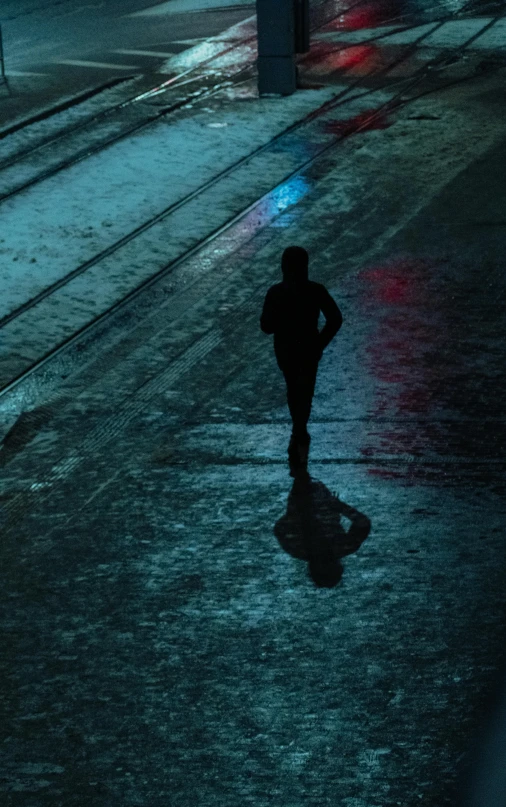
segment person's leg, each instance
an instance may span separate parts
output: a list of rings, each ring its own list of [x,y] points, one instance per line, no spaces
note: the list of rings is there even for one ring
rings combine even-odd
[[[310,415],[315,386],[318,364],[314,362],[303,368],[298,376],[297,381],[297,391],[298,403],[296,415],[296,420],[294,423],[294,441],[297,450],[299,462],[303,468],[307,468],[308,457],[311,438],[308,432],[307,427]]]
[[[311,411],[318,367],[318,362],[308,362],[300,371],[297,377],[296,390],[296,422],[294,422],[294,433],[304,439],[308,438],[307,426]]]
[[[282,367],[286,383],[287,393],[287,401],[293,424],[292,435],[288,451],[290,462],[307,462],[310,439],[307,429],[307,425],[309,420],[314,392],[318,366],[318,361],[301,362],[297,365],[287,366]]]
[[[287,402],[292,421],[293,427],[292,432],[295,432],[295,425],[298,421],[299,398],[298,385],[298,376],[296,368],[290,367],[283,367],[283,373],[286,385]]]
[[[279,362],[279,366],[283,373],[286,385],[287,402],[292,422],[292,432],[288,448],[288,457],[290,465],[297,467],[300,463],[300,459],[296,440],[294,435],[295,425],[298,421],[297,408],[298,410],[298,400],[297,369],[293,364],[283,363]]]

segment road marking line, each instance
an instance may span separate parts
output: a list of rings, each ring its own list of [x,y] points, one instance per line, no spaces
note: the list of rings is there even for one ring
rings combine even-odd
[[[52,63],[57,64],[84,67],[96,68],[111,69],[122,69],[129,70],[138,69],[138,66],[127,65],[96,62],[77,60],[59,60]]]
[[[142,50],[118,49],[111,52],[126,55],[149,56],[166,58],[170,57],[174,55],[174,51],[169,52],[165,52]]]
[[[193,12],[214,11],[224,10],[229,8],[234,10],[241,8],[255,5],[254,0],[245,0],[241,2],[237,0],[168,0],[165,2],[159,2],[154,6],[125,15],[127,17],[150,16],[193,13]]]
[[[6,72],[6,78],[13,77],[21,77],[25,76],[29,77],[40,76],[47,76],[48,74],[36,72],[22,71],[7,69]]]

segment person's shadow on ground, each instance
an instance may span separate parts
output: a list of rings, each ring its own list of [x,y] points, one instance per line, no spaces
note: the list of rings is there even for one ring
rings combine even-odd
[[[335,587],[341,579],[343,571],[340,559],[357,551],[370,532],[371,522],[366,516],[338,499],[323,483],[313,479],[306,473],[298,473],[295,478],[287,503],[287,510],[284,516],[277,521],[274,527],[274,533],[282,548],[293,557],[307,561],[310,575],[316,586],[330,588]],[[341,522],[342,515],[352,523],[347,532]]]

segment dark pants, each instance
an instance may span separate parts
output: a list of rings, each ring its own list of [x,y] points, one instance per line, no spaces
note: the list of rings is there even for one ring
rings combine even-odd
[[[289,362],[285,361],[278,363],[285,377],[287,392],[287,401],[293,424],[293,436],[297,439],[304,439],[307,435],[307,425],[310,415],[318,367],[318,360],[312,357]]]

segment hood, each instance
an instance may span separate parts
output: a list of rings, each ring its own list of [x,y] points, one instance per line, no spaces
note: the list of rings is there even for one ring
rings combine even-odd
[[[283,280],[286,282],[308,282],[308,252],[302,247],[293,246],[285,249],[282,256],[282,266]]]

